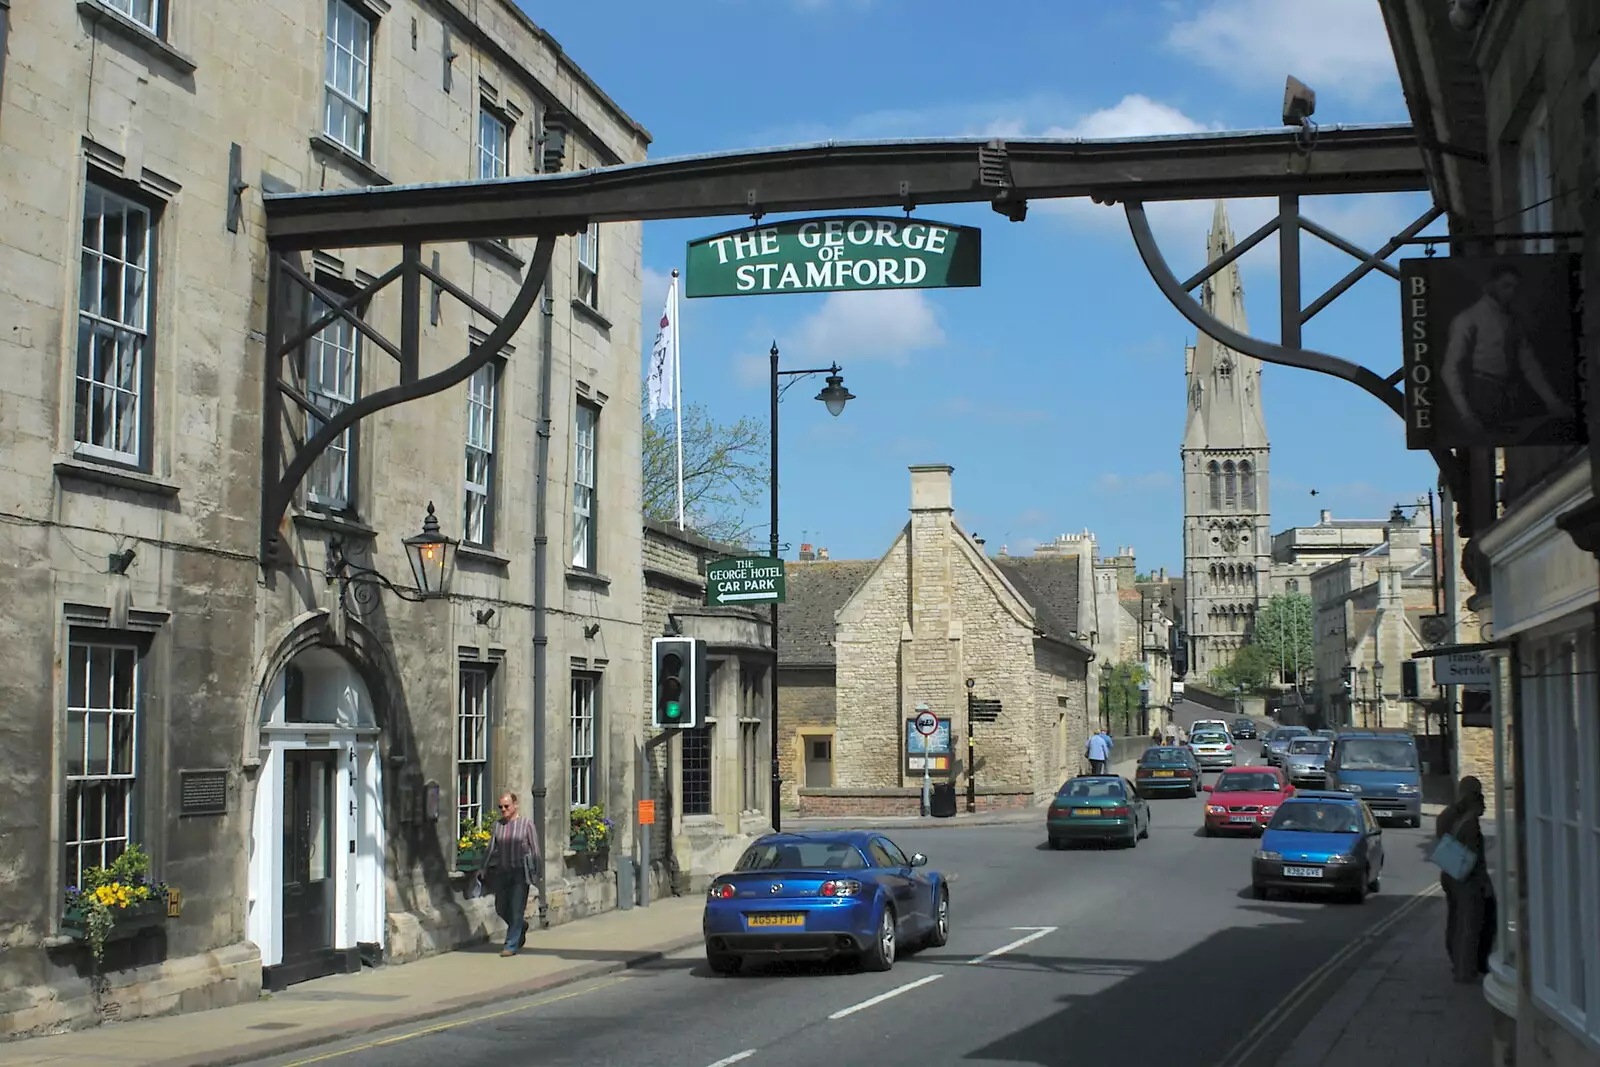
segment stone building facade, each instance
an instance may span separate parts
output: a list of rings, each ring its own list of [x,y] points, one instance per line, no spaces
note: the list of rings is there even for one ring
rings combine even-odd
[[[768,613],[764,607],[706,606],[705,567],[713,559],[746,554],[741,548],[715,542],[667,524],[645,520],[643,544],[643,619],[646,672],[651,668],[651,640],[658,636],[700,637],[707,641],[710,689],[709,722],[690,730],[680,730],[653,751],[651,793],[657,804],[651,843],[653,880],[660,891],[698,892],[717,874],[728,871],[754,837],[770,831],[770,683],[773,656]],[[643,697],[644,736],[651,736],[652,695],[647,676]]]
[[[801,785],[795,790],[801,814],[913,814],[920,806],[921,760],[928,758],[933,779],[967,787],[966,739],[973,736],[976,804],[981,808],[1024,806],[1053,791],[1078,768],[1091,724],[1088,681],[1092,649],[1075,637],[1080,589],[1077,561],[1042,557],[993,559],[954,521],[951,466],[911,467],[911,519],[881,559],[812,576],[806,571],[820,563],[794,563],[789,605],[780,616],[780,665],[810,626],[825,631],[831,620],[832,686],[825,686],[826,663],[796,664],[796,673],[780,672],[780,728],[798,735],[789,747],[804,760],[816,741],[827,740],[830,750],[829,787]],[[846,583],[855,584],[826,621],[816,609],[802,609],[803,626],[784,627],[782,618],[806,592],[835,594]],[[909,724],[924,709],[939,717],[949,746],[924,756]],[[968,696],[1002,705],[996,723],[971,723]],[[822,633],[813,632],[808,657],[822,659]],[[788,708],[806,708],[791,719]]]
[[[267,259],[262,192],[457,180],[642,160],[649,137],[509,0],[301,0],[230,7],[89,0],[12,8],[0,106],[0,277],[0,482],[5,488],[0,574],[9,607],[0,629],[0,726],[7,739],[0,807],[0,1035],[35,1032],[254,999],[259,989],[378,961],[401,962],[479,938],[496,923],[485,901],[462,898],[457,820],[492,813],[495,794],[510,790],[541,817],[546,856],[537,908],[550,923],[613,907],[617,888],[607,855],[565,856],[571,805],[631,812],[638,715],[641,676],[639,470],[639,226],[619,223],[560,241],[541,311],[529,317],[499,360],[462,385],[367,417],[316,461],[279,532],[287,564],[262,567],[262,478],[279,468],[263,448]],[[114,939],[94,983],[85,946],[64,923],[64,889],[132,843],[144,846],[156,877],[183,891],[181,913],[143,936]],[[289,357],[311,410],[329,413],[399,378],[377,337],[397,335],[401,295],[391,286],[359,308],[360,323],[333,317]],[[431,501],[444,533],[463,540],[449,597],[412,603],[366,580],[342,591],[326,574],[337,552],[412,589],[400,538],[415,533]],[[438,270],[488,309],[504,309],[518,288],[529,242],[430,245]],[[422,314],[420,365],[424,375],[459,361],[493,324],[447,296]],[[307,253],[300,264],[333,303],[395,265],[397,248]],[[633,828],[624,815],[608,854],[631,848]]]

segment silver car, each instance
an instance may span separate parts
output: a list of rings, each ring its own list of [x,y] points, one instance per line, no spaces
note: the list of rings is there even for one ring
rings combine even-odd
[[[1204,731],[1191,735],[1188,746],[1203,770],[1228,768],[1234,766],[1236,761],[1233,741],[1227,733],[1216,731]]]
[[[1294,738],[1307,736],[1311,733],[1305,726],[1287,726],[1274,729],[1263,737],[1261,755],[1265,757],[1270,765],[1281,766],[1290,743]]]
[[[1332,742],[1323,738],[1313,736],[1292,738],[1284,756],[1285,773],[1291,784],[1297,787],[1309,787],[1320,788],[1325,785],[1327,776],[1326,763],[1331,752]]]

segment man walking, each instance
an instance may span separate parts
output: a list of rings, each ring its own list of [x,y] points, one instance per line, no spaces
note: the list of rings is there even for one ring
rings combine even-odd
[[[1473,868],[1460,882],[1441,871],[1440,879],[1447,901],[1446,944],[1456,980],[1465,983],[1475,982],[1488,971],[1488,959],[1492,952],[1498,927],[1497,906],[1485,856],[1485,842],[1479,819],[1487,809],[1481,783],[1475,776],[1466,776],[1458,783],[1456,801],[1439,814],[1436,824],[1436,841],[1449,833],[1477,857]]]
[[[1092,775],[1104,775],[1113,743],[1103,727],[1090,737],[1086,746],[1085,754],[1089,761]]]

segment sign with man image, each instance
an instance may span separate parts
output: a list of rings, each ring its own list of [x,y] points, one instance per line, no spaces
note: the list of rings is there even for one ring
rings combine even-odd
[[[1407,446],[1412,449],[1574,444],[1584,442],[1582,362],[1578,352],[1582,295],[1578,256],[1565,253],[1531,255],[1436,257],[1401,261],[1402,309]]]

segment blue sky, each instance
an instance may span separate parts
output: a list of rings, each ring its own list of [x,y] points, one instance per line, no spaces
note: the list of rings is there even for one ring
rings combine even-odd
[[[839,362],[856,400],[835,420],[800,385],[786,397],[780,419],[783,541],[827,546],[833,558],[877,557],[906,519],[910,463],[953,464],[957,514],[967,528],[1017,554],[1062,532],[1094,531],[1102,546],[1133,545],[1142,569],[1182,570],[1179,447],[1185,412],[1183,352],[1194,331],[1163,299],[1139,261],[1120,210],[1064,200],[1033,204],[1027,223],[1012,224],[985,206],[933,206],[917,215],[984,229],[984,286],[973,289],[686,300],[682,306],[684,396],[724,421],[767,413],[766,350],[775,339],[789,368]],[[1016,0],[1001,7],[946,0],[634,0],[541,6],[524,2],[533,18],[655,137],[651,157],[835,138],[991,135],[1123,136],[1277,126],[1285,75],[1292,72],[1317,90],[1319,123],[1404,121],[1406,116],[1376,0]],[[1341,517],[1372,517],[1428,491],[1435,477],[1426,454],[1405,451],[1400,419],[1348,383],[1269,365],[1263,385],[1271,452],[1273,529],[1315,521],[1321,507]],[[1306,344],[1390,372],[1400,364],[1397,283],[1374,274],[1307,325]],[[1307,199],[1305,215],[1372,249],[1427,208],[1423,196]],[[682,265],[685,241],[742,224],[722,218],[646,224],[645,347],[654,335],[669,270]],[[1151,209],[1164,252],[1181,276],[1203,264],[1209,202]],[[1277,339],[1275,252],[1270,241],[1241,261],[1253,334]],[[1355,262],[1306,238],[1307,303]],[[1266,201],[1230,204],[1235,235],[1247,235],[1272,212]]]

